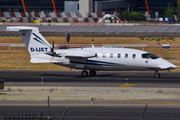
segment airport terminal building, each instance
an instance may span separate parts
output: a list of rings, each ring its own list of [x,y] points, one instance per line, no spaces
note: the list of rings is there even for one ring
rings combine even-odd
[[[145,13],[147,10],[145,2],[145,0],[54,0],[57,12],[93,12],[100,13],[104,12],[109,13],[114,13],[116,8],[119,9],[120,7],[122,11],[127,10],[131,11],[132,12],[140,12]],[[38,12],[42,11],[46,12],[50,12],[54,11],[53,6],[52,0],[23,0],[26,7],[26,11],[29,12],[35,11]],[[150,14],[154,15],[155,12],[158,12],[160,17],[163,15],[165,9],[166,10],[169,2],[175,9],[177,6],[177,0],[147,0],[150,12]],[[22,12],[24,11],[23,8],[22,0],[0,0],[0,12]],[[85,5],[85,1],[88,1],[87,6]],[[89,9],[87,10],[85,10],[87,7],[88,5]]]

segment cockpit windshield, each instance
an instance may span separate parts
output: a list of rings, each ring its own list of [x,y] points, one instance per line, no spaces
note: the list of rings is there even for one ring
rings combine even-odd
[[[146,54],[142,54],[142,58],[152,59],[156,59],[159,58],[159,57],[153,54],[149,53],[144,53]]]

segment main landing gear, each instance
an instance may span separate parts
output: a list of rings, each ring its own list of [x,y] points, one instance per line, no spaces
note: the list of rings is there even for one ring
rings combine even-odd
[[[81,72],[81,74],[83,77],[87,77],[88,76],[88,72],[85,70]]]
[[[159,78],[160,76],[159,72],[157,71],[154,72],[156,78]]]
[[[85,70],[84,69],[81,73],[81,74],[83,77],[87,77],[88,76],[88,72]],[[92,70],[90,70],[89,75],[91,76],[95,76],[96,75],[96,71]]]
[[[91,69],[89,73],[91,77],[92,76],[95,76],[96,75],[96,71],[92,70]]]

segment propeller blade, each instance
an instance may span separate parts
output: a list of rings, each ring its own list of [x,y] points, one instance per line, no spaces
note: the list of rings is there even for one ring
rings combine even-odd
[[[51,47],[51,51],[54,55],[54,42],[53,40],[52,49]]]
[[[54,49],[54,40],[53,42],[53,51]]]
[[[56,53],[54,51],[54,40],[52,46],[51,50],[52,56],[56,56]]]
[[[52,53],[54,52],[52,51],[54,51],[52,47],[50,48]]]

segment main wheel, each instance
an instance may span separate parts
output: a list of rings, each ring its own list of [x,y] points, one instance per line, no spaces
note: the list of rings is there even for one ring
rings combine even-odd
[[[160,76],[159,72],[158,74],[155,74],[156,79],[157,78],[161,77]]]
[[[91,77],[92,76],[95,76],[96,75],[96,71],[92,70],[91,69],[89,73]]]
[[[85,70],[81,72],[81,75],[84,77],[88,76],[88,72]]]

